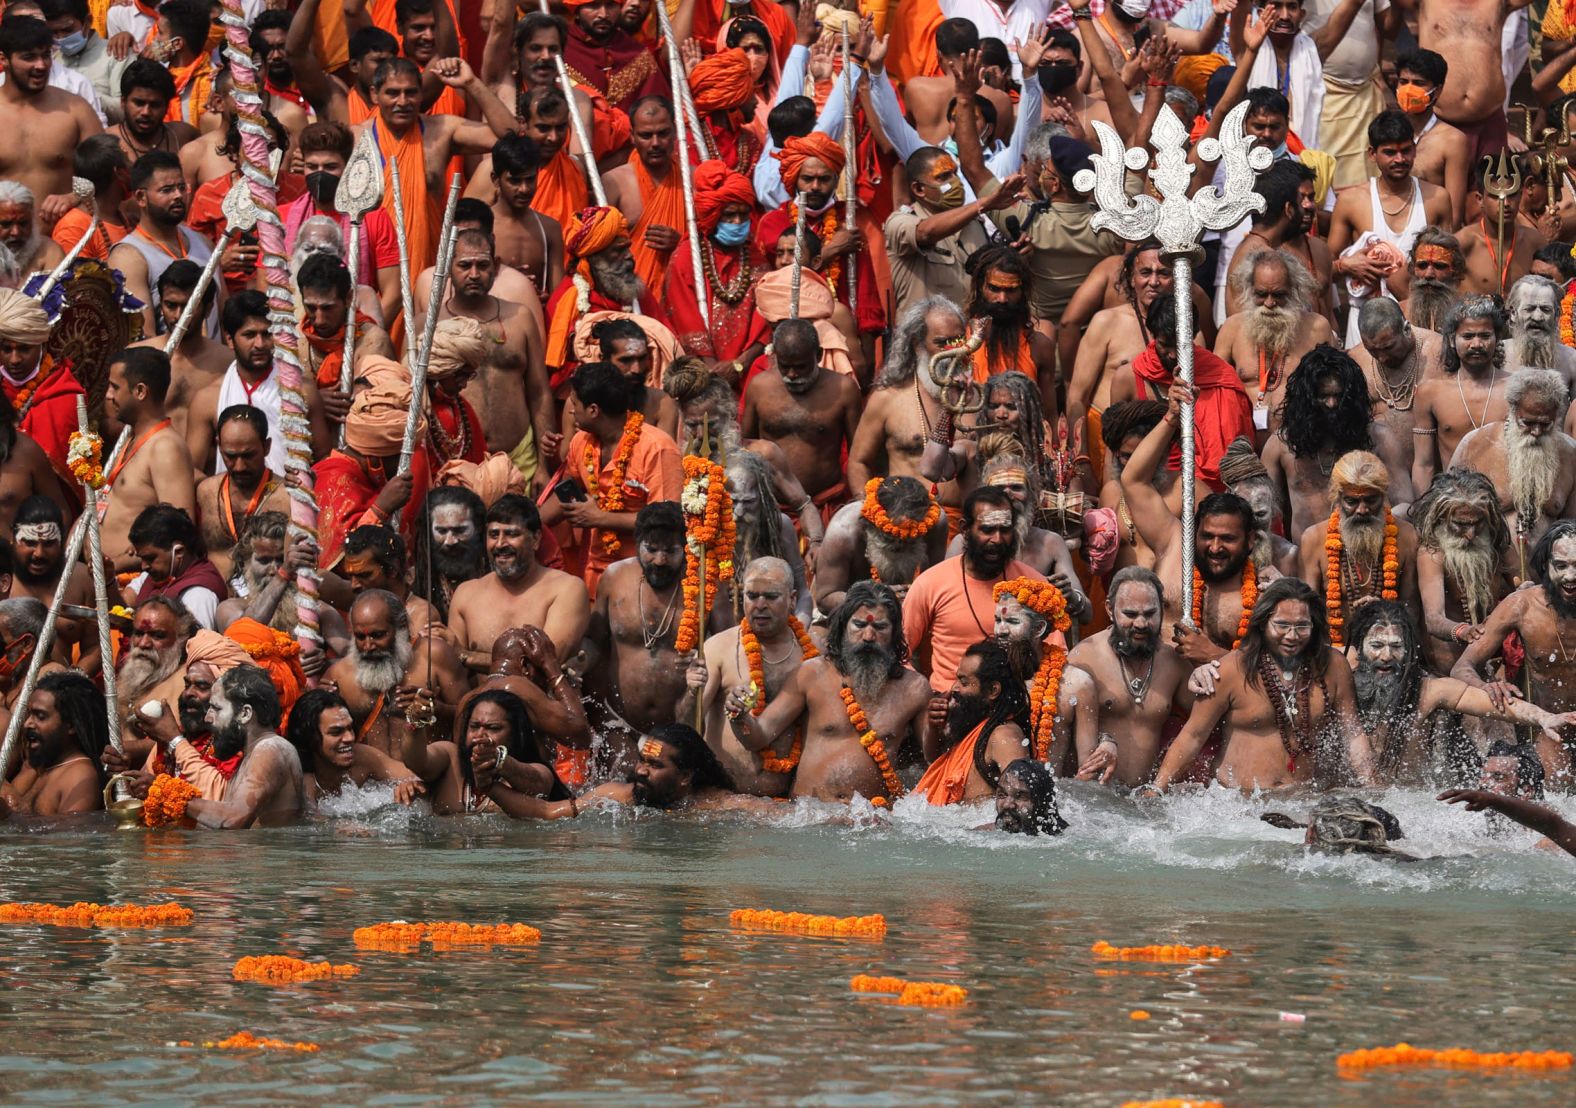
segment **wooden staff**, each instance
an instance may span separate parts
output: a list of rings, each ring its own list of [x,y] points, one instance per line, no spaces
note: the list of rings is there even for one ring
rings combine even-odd
[[[579,113],[573,84],[561,51],[553,54],[562,92],[568,104],[569,117],[575,137],[581,148],[584,167],[592,193],[599,207],[609,206],[597,164],[591,139],[584,120]],[[539,10],[544,14],[551,15],[548,0],[539,0]]]
[[[169,354],[176,350],[184,338],[216,273],[225,249],[237,234],[253,230],[257,223],[257,210],[252,201],[250,187],[245,178],[239,176],[222,201],[221,209],[225,218],[225,227],[166,341],[164,351]]]
[[[353,359],[355,339],[356,293],[358,282],[360,238],[365,215],[381,205],[383,184],[374,143],[369,129],[362,132],[338,185],[334,199],[335,209],[350,217],[349,237],[346,257],[350,280],[351,293],[347,310],[339,391],[349,394],[353,383]],[[345,443],[345,427],[341,422],[337,440],[341,448]],[[402,279],[407,274],[402,267]]]
[[[857,180],[854,99],[849,33],[845,23],[841,40],[842,62],[842,78],[845,90],[844,123],[842,142],[845,154],[844,182],[845,186],[845,229],[852,235],[857,235]],[[858,254],[847,256],[846,281],[850,313],[855,319],[857,331],[858,308]]]
[[[797,194],[796,209],[795,240],[791,280],[789,318],[800,318],[800,293],[804,260],[804,239],[806,231],[806,194],[802,191]]]
[[[429,294],[429,304],[420,346],[413,347],[411,356],[412,394],[405,427],[398,474],[408,474],[416,445],[416,432],[425,399],[424,393],[428,362],[443,299],[447,276],[452,260],[456,235],[453,228],[455,213],[461,190],[461,176],[456,173],[452,178],[439,240],[439,249]]]
[[[656,2],[655,8],[662,33],[666,41],[675,97],[673,116],[690,251],[697,291],[697,299],[703,324],[709,331],[711,290],[702,262],[701,246],[695,209],[691,166],[688,151],[688,140],[691,136],[688,125],[686,105],[689,93],[687,80],[665,4]],[[696,148],[700,150],[700,137],[698,133],[693,135]]]

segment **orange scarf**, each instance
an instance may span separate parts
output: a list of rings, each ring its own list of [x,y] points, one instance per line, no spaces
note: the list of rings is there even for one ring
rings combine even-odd
[[[374,112],[369,103],[353,85],[347,89],[347,102],[349,121],[351,125],[357,125],[371,118]]]
[[[986,721],[982,721],[967,737],[938,758],[929,766],[916,787],[917,792],[924,793],[932,806],[942,806],[961,802],[964,798],[973,764],[975,747],[981,738]]]
[[[316,376],[317,387],[322,390],[337,390],[340,384],[343,361],[344,332],[343,327],[334,335],[318,336],[308,324],[301,323],[300,331],[312,348],[324,356],[317,369]],[[356,334],[359,341],[366,326],[375,322],[371,317],[358,310],[356,314]]]
[[[566,232],[573,215],[590,205],[588,185],[584,173],[568,154],[567,147],[540,169],[537,189],[531,207],[541,215],[556,220]]]
[[[1016,371],[1024,374],[1032,380],[1037,380],[1037,365],[1033,358],[1028,333],[1021,334],[1014,364],[1003,365],[1000,361],[992,362],[988,341],[973,354],[973,379],[977,382],[982,383],[1001,373]]]
[[[168,68],[176,84],[177,96],[171,100],[165,117],[166,121],[182,121],[197,126],[210,95],[214,78],[210,55],[206,50],[185,67],[170,63]],[[186,111],[183,115],[183,99],[186,106]]]
[[[641,217],[632,229],[631,248],[637,272],[647,289],[660,293],[663,288],[669,257],[656,251],[645,243],[645,232],[651,225],[664,226],[678,231],[681,238],[685,237],[686,215],[679,167],[676,158],[666,180],[660,184],[653,179],[637,153],[631,153],[628,164],[632,167],[637,180],[643,205]]]
[[[391,219],[395,218],[390,165],[392,160],[398,164],[405,221],[405,229],[411,274],[415,275],[434,264],[442,215],[429,192],[421,125],[410,128],[403,137],[395,137],[379,116],[370,124],[385,168],[383,207]]]

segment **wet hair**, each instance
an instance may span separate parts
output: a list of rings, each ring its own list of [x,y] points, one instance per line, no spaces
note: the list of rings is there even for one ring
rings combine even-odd
[[[284,736],[297,751],[303,772],[310,773],[315,771],[322,740],[321,717],[324,712],[338,708],[349,710],[346,702],[338,693],[321,688],[314,688],[303,693],[293,706]]]
[[[1576,257],[1572,257],[1570,245],[1556,241],[1547,244],[1535,252],[1534,260],[1555,266],[1559,272],[1561,281],[1567,282],[1576,278]]]
[[[145,385],[152,400],[162,405],[168,392],[171,376],[171,364],[169,356],[160,348],[134,346],[125,348],[113,356],[111,364],[121,364],[128,385],[134,387],[139,384]]]
[[[343,299],[349,300],[351,289],[350,273],[345,264],[336,257],[327,254],[313,253],[304,260],[297,274],[296,283],[299,291],[303,293],[309,290],[320,292],[330,292]]]
[[[484,526],[493,523],[499,523],[524,526],[528,531],[540,533],[542,527],[540,514],[536,504],[531,498],[515,493],[507,493],[498,498],[486,511],[484,519]],[[429,507],[435,506],[433,501],[429,499]]]
[[[1541,760],[1530,744],[1516,743],[1503,739],[1497,739],[1489,746],[1484,756],[1484,760],[1501,757],[1515,758],[1517,764],[1516,775],[1518,789],[1528,792],[1535,799],[1543,799],[1545,787],[1545,769]]]
[[[596,405],[605,416],[622,417],[628,413],[631,399],[629,383],[620,371],[610,363],[603,361],[581,363],[573,372],[570,383],[576,397],[582,405]]]
[[[392,576],[399,574],[406,564],[406,550],[404,541],[398,532],[385,525],[365,525],[354,528],[347,534],[343,547],[344,556],[369,554],[376,565]]]
[[[1014,775],[1024,783],[1033,801],[1033,821],[1039,833],[1056,836],[1068,829],[1069,825],[1059,814],[1054,776],[1045,764],[1026,758],[1021,758],[1013,761],[1003,768],[1000,776]]]
[[[385,60],[378,65],[373,74],[370,85],[374,92],[381,90],[390,80],[397,76],[404,77],[420,82],[421,69],[406,57],[396,56]]]
[[[1299,160],[1281,159],[1273,163],[1270,168],[1259,174],[1256,180],[1255,189],[1266,201],[1263,212],[1253,214],[1252,219],[1253,227],[1265,227],[1275,224],[1284,217],[1286,206],[1297,206],[1301,184],[1316,181],[1316,174]]]
[[[204,51],[212,23],[207,4],[191,0],[167,0],[158,6],[158,16],[169,24],[171,32],[182,39],[187,49],[198,55]]]
[[[734,783],[714,752],[693,727],[678,722],[655,725],[645,735],[671,748],[675,756],[675,761],[681,771],[690,774],[692,791],[707,788],[718,789],[731,792],[736,791]]]
[[[1410,71],[1423,78],[1436,87],[1442,87],[1446,80],[1448,65],[1444,57],[1435,51],[1419,48],[1396,57],[1396,72]]]
[[[1416,530],[1420,545],[1425,549],[1436,551],[1440,549],[1438,535],[1453,508],[1464,504],[1479,508],[1484,518],[1483,526],[1490,534],[1494,550],[1502,554],[1510,547],[1510,533],[1492,480],[1480,472],[1461,466],[1453,466],[1436,474],[1428,488],[1411,506],[1408,515]]]
[[[476,708],[483,704],[495,704],[503,711],[509,730],[505,746],[510,756],[521,762],[545,766],[553,776],[553,785],[546,799],[551,800],[569,799],[570,793],[553,769],[553,760],[534,727],[525,702],[515,693],[501,689],[489,689],[476,694],[466,702],[456,721],[456,745],[462,748],[458,759],[464,783],[474,792],[475,780],[465,736]]]
[[[277,511],[259,511],[246,521],[232,551],[233,574],[238,575],[243,573],[252,556],[257,541],[286,542],[290,521],[285,513]]]
[[[54,699],[55,711],[69,730],[77,748],[90,759],[102,782],[106,773],[100,759],[109,742],[108,721],[101,692],[87,676],[77,671],[49,673],[38,680],[35,691],[48,692]],[[16,711],[25,711],[25,706],[18,705]]]
[[[970,19],[956,17],[943,20],[937,27],[935,34],[935,42],[938,55],[945,57],[958,57],[968,52],[979,48],[981,39],[977,25]]]
[[[1360,651],[1367,636],[1373,629],[1381,627],[1397,629],[1405,643],[1400,675],[1403,692],[1396,703],[1387,706],[1388,718],[1379,718],[1377,713],[1360,711],[1363,726],[1372,735],[1375,729],[1388,721],[1402,722],[1416,712],[1425,670],[1420,639],[1410,611],[1398,601],[1377,600],[1357,608],[1350,618],[1344,639]],[[1404,736],[1391,733],[1388,737],[1384,749],[1376,753],[1380,768],[1390,774],[1397,768],[1406,745]]]
[[[1167,402],[1148,400],[1121,401],[1107,408],[1101,420],[1101,440],[1112,455],[1118,452],[1124,440],[1135,435],[1142,439],[1163,419],[1168,409]]]
[[[1372,451],[1371,423],[1373,406],[1364,372],[1352,357],[1336,347],[1321,342],[1306,354],[1287,377],[1285,391],[1278,413],[1282,422],[1278,434],[1296,458],[1311,457],[1326,445],[1320,433],[1327,428],[1335,435],[1336,457],[1354,450]],[[1327,376],[1335,376],[1342,386],[1333,417],[1321,418],[1318,383]]]
[[[267,671],[251,664],[241,664],[229,670],[222,675],[216,685],[236,710],[243,706],[252,706],[258,725],[271,731],[277,728],[282,717],[281,702],[272,680]]]
[[[655,536],[684,538],[686,531],[682,510],[676,501],[660,501],[641,508],[635,517],[634,540],[637,547],[648,538]]]
[[[215,440],[226,425],[232,422],[246,423],[257,435],[261,442],[267,442],[269,438],[269,429],[265,414],[260,409],[248,404],[233,404],[220,412],[215,427]]]
[[[806,136],[814,129],[817,113],[815,102],[810,98],[802,95],[785,98],[770,109],[767,118],[767,127],[774,144],[779,147],[783,146],[789,138]]]
[[[143,509],[134,520],[129,530],[128,539],[133,546],[149,546],[168,551],[178,544],[184,545],[195,558],[206,557],[207,552],[199,531],[192,518],[184,509],[165,503],[158,503]]]
[[[527,136],[512,132],[497,140],[492,149],[492,169],[495,174],[526,174],[539,171],[541,163],[540,144]]]
[[[966,649],[964,657],[979,658],[978,679],[982,686],[995,683],[1000,691],[985,721],[980,740],[973,745],[973,765],[983,780],[994,789],[1001,773],[986,757],[990,737],[997,728],[1009,723],[1017,724],[1027,735],[1029,726],[1029,704],[1026,684],[1015,675],[1011,660],[1004,646],[992,637],[975,643]]]
[[[1259,664],[1267,647],[1265,638],[1267,625],[1278,605],[1287,601],[1304,602],[1309,609],[1312,631],[1305,653],[1305,663],[1313,678],[1322,679],[1328,670],[1330,639],[1328,615],[1321,597],[1307,583],[1295,578],[1281,577],[1262,588],[1252,609],[1247,632],[1240,645],[1242,670],[1248,687],[1260,688]]]
[[[123,100],[137,90],[149,91],[166,101],[175,99],[177,91],[173,77],[166,67],[148,58],[136,57],[122,71],[120,83],[120,96]]]
[[[1156,240],[1152,238],[1130,244],[1125,252],[1115,280],[1115,287],[1124,300],[1133,304],[1136,295],[1133,283],[1133,276],[1138,256],[1146,252],[1161,251],[1161,244]]]
[[[162,150],[151,150],[138,158],[132,165],[128,175],[128,184],[131,191],[145,189],[157,173],[171,171],[182,173],[181,163],[176,155]]]
[[[1215,492],[1208,495],[1198,502],[1195,512],[1195,522],[1200,525],[1205,519],[1220,516],[1236,516],[1242,524],[1245,536],[1250,538],[1259,530],[1255,513],[1250,503],[1244,498],[1232,492]]]
[[[1468,320],[1487,320],[1491,322],[1498,342],[1495,365],[1501,365],[1505,355],[1504,344],[1509,335],[1509,322],[1503,303],[1496,294],[1466,296],[1457,301],[1446,317],[1441,332],[1443,347],[1443,369],[1449,374],[1457,374],[1462,364],[1455,347],[1454,340],[1460,325]]]
[[[1164,586],[1160,578],[1153,570],[1137,565],[1128,565],[1118,570],[1113,576],[1107,589],[1107,603],[1114,607],[1116,597],[1123,586],[1130,583],[1140,584],[1154,591],[1163,612],[1165,600]]]
[[[231,338],[250,321],[259,320],[268,323],[269,311],[267,297],[261,292],[254,289],[247,289],[226,298],[221,309],[220,318],[221,330],[226,338]]]
[[[878,389],[906,385],[913,379],[918,367],[919,355],[923,350],[926,337],[928,318],[936,314],[949,314],[966,324],[967,318],[959,306],[944,296],[934,295],[925,298],[911,305],[903,312],[891,337],[884,365],[874,387]]]
[[[400,50],[399,41],[393,34],[379,27],[364,27],[350,34],[347,40],[347,56],[352,63],[359,63],[370,53],[385,53],[397,56]]]
[[[891,647],[895,656],[890,676],[897,677],[910,655],[903,628],[903,612],[895,593],[888,585],[872,580],[862,580],[854,583],[845,594],[843,602],[832,612],[827,625],[827,644],[823,654],[841,671],[841,662],[845,653],[846,630],[855,612],[862,607],[874,607],[882,609],[892,626]]]
[[[1367,139],[1370,150],[1385,145],[1408,144],[1417,145],[1410,120],[1405,114],[1397,110],[1387,110],[1379,113],[1369,124],[1367,130]]]

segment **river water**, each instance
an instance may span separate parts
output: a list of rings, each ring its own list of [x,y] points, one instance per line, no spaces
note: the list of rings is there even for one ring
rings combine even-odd
[[[1409,1070],[1339,1075],[1340,1052],[1398,1042],[1480,1049],[1572,1049],[1576,859],[1534,849],[1529,834],[1490,835],[1484,820],[1414,791],[1387,795],[1417,854],[1445,857],[1416,864],[1306,855],[1293,834],[1258,821],[1265,805],[1218,791],[1140,806],[1077,783],[1064,795],[1065,837],[1031,840],[972,830],[992,815],[986,807],[933,810],[906,798],[889,820],[858,809],[786,809],[776,824],[599,811],[569,826],[527,826],[492,818],[442,819],[390,806],[374,791],[337,801],[337,817],[308,827],[240,833],[112,833],[100,826],[41,834],[6,830],[0,899],[145,904],[175,898],[197,912],[192,928],[147,931],[0,926],[0,1088],[9,1102],[464,1104],[537,1100],[574,1104],[1121,1104],[1124,1100],[1190,1096],[1238,1105],[1576,1104],[1576,1075]],[[543,931],[537,947],[397,954],[356,950],[352,929],[393,919],[527,922]],[[883,941],[737,932],[728,925],[732,908],[886,915]],[[237,957],[279,953],[358,964],[360,976],[278,987],[231,980]],[[860,972],[964,985],[970,996],[961,1009],[906,1008],[847,988]],[[1180,942],[1230,947],[1230,957],[1202,966],[1098,962],[1088,950],[1099,939],[1122,945]],[[174,1046],[242,1031],[322,1044],[320,1053],[234,1052]]]

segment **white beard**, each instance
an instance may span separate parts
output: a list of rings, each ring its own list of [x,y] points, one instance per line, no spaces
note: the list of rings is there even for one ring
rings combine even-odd
[[[939,400],[942,391],[941,387],[935,380],[931,372],[932,358],[928,351],[921,350],[918,355],[916,370],[916,378],[925,391],[930,394],[932,398]]]
[[[1288,308],[1270,308],[1258,307],[1250,311],[1245,322],[1248,337],[1255,347],[1272,356],[1279,356],[1288,352],[1297,334],[1300,323],[1300,313]]]
[[[1529,327],[1521,330],[1515,337],[1518,364],[1524,368],[1554,368],[1556,338],[1551,332]]]
[[[1491,546],[1481,540],[1465,543],[1444,528],[1438,538],[1440,554],[1446,574],[1447,582],[1454,585],[1461,605],[1470,622],[1481,623],[1495,605],[1498,558]]]
[[[1551,498],[1559,477],[1560,462],[1555,435],[1551,432],[1536,440],[1523,432],[1513,417],[1508,417],[1505,424],[1504,439],[1512,504],[1526,527],[1530,528]]]
[[[396,635],[392,650],[388,657],[377,660],[368,660],[353,645],[350,654],[358,685],[365,691],[374,695],[391,691],[403,680],[408,670],[412,653],[409,631],[398,631]]]
[[[152,649],[134,648],[129,651],[117,674],[120,691],[120,703],[125,704],[139,703],[140,698],[174,674],[184,661],[184,643],[169,648],[167,655]]]

